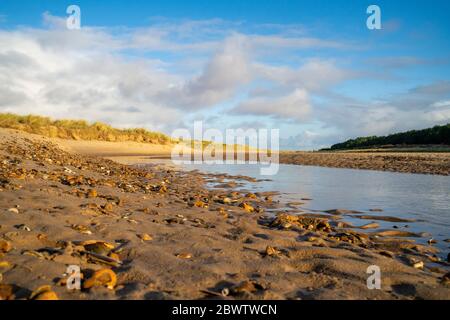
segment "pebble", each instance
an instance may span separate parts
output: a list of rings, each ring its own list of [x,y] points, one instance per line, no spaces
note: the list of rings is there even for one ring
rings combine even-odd
[[[192,258],[192,254],[190,253],[182,252],[184,253],[180,253],[176,254],[176,257],[182,259],[190,259]]]
[[[0,239],[0,253],[6,253],[12,250],[12,246],[10,242],[5,240]]]
[[[226,197],[222,199],[222,203],[225,204],[231,204],[232,200],[228,197]]]
[[[239,207],[243,208],[245,211],[251,213],[255,211],[254,207],[244,202],[240,204]]]
[[[31,300],[59,300],[57,294],[53,291],[51,290],[51,286],[47,285],[45,285],[40,287],[34,291],[33,292],[30,297]]]
[[[275,247],[269,246],[267,246],[265,250],[266,257],[267,256],[279,256],[281,253],[282,252]]]
[[[90,198],[94,198],[98,196],[98,194],[96,190],[94,189],[89,189],[87,195]]]
[[[101,269],[95,272],[94,273],[89,279],[85,280],[83,284],[83,288],[86,289],[92,288],[98,286],[106,286],[108,289],[113,290],[117,283],[117,277],[115,273],[110,269],[104,268],[106,269]]]
[[[77,231],[83,234],[91,235],[92,233],[92,232],[87,226],[74,224],[74,225],[71,226],[72,229]]]
[[[14,299],[13,286],[8,284],[0,284],[0,300],[12,300]]]
[[[366,224],[362,226],[358,227],[361,229],[373,229],[378,228],[381,226],[377,223],[369,223],[367,224]]]
[[[142,233],[144,234],[138,234],[137,236],[143,241],[149,241],[153,240],[153,237],[146,233]]]
[[[107,202],[102,208],[107,211],[113,211],[113,206],[111,202]]]
[[[17,225],[16,228],[22,230],[29,232],[31,231],[31,228],[27,226],[24,224],[19,224],[21,225]]]

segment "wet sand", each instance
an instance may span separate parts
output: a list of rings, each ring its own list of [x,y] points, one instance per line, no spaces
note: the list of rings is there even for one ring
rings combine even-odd
[[[312,152],[290,151],[281,151],[279,154],[279,162],[286,164],[307,165],[327,167],[362,169],[397,172],[427,174],[450,175],[450,153],[442,152],[383,152],[379,151],[375,152],[351,152],[347,151],[335,152]],[[55,143],[64,150],[85,155],[92,155],[110,157],[140,156],[165,159],[170,158],[173,145],[163,145],[133,142],[117,142],[70,140],[58,139],[53,138],[48,140]],[[185,152],[190,152],[190,149],[185,149]]]
[[[294,209],[285,211],[285,204],[278,203],[276,193],[243,193],[233,190],[233,184],[223,184],[230,179],[237,182],[252,178],[180,171],[156,165],[132,167],[103,158],[64,151],[47,139],[9,130],[0,130],[0,298],[27,299],[31,297],[71,299],[450,299],[450,281],[447,262],[437,260],[435,247],[420,245],[391,229],[379,234],[370,231],[370,225],[361,229],[345,224],[341,215],[345,210],[296,214]],[[82,290],[68,290],[65,285],[67,265],[79,265],[83,274]],[[379,265],[382,275],[381,290],[368,290],[366,269],[371,265]],[[206,189],[206,181],[222,184],[222,188]],[[109,277],[93,277],[99,269]],[[35,290],[44,285],[50,286],[32,295]]]
[[[280,154],[280,163],[288,164],[307,165],[327,167],[361,169],[387,171],[397,172],[427,174],[450,175],[450,153],[443,152],[439,153],[417,152],[318,152],[282,151]]]

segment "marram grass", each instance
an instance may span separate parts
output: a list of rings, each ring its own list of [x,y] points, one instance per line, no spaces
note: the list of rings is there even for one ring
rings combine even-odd
[[[83,120],[53,120],[48,117],[33,115],[18,115],[10,113],[0,113],[0,127],[14,129],[45,136],[55,138],[78,140],[93,140],[119,142],[124,141],[131,141],[158,144],[168,144],[172,142],[170,137],[162,133],[149,131],[143,128],[121,129],[114,128],[109,125],[99,122],[89,123]]]

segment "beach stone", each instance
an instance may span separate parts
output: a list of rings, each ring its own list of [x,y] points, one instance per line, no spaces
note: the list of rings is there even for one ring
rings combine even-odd
[[[0,261],[0,274],[5,272],[14,266],[10,262],[6,261]]]
[[[144,234],[139,234],[137,235],[141,240],[145,241],[149,241],[153,240],[153,237],[146,233],[142,233]]]
[[[231,204],[232,200],[228,197],[226,197],[222,199],[222,203],[225,204]]]
[[[182,259],[190,259],[192,258],[192,254],[191,253],[184,252],[176,254],[176,257]]]
[[[50,286],[49,285],[45,285],[40,287],[34,291],[33,292],[30,297],[31,300],[59,300],[57,294],[53,291],[52,291]]]
[[[267,246],[265,250],[265,255],[268,256],[277,256],[281,254],[281,251],[277,249],[279,248],[277,248],[272,246]]]
[[[12,250],[12,246],[10,242],[5,240],[0,239],[0,253],[6,253]]]
[[[107,211],[113,211],[113,204],[111,202],[107,202],[102,208]]]
[[[287,214],[283,213],[276,216],[277,217],[270,222],[269,226],[274,227],[289,228],[293,226],[299,227],[303,229],[309,230],[331,232],[331,227],[326,219],[313,218]]]
[[[377,223],[369,223],[367,224],[366,224],[362,226],[358,227],[361,229],[375,229],[380,227],[381,226]]]
[[[242,208],[247,212],[251,213],[255,211],[255,208],[252,206],[244,202],[243,202],[238,206]]]
[[[105,268],[97,271],[88,279],[83,283],[83,288],[88,289],[94,287],[100,286],[101,287],[106,286],[108,289],[113,290],[117,283],[117,277],[115,273],[115,272],[110,269]]]
[[[88,198],[94,198],[98,196],[98,194],[96,190],[94,189],[89,189],[87,194]]]
[[[14,226],[18,229],[29,232],[31,231],[31,228],[24,224],[22,224]]]
[[[195,202],[194,201],[194,206],[196,207],[203,208],[207,208],[208,206],[208,204],[203,201],[199,200]]]
[[[12,300],[14,299],[13,286],[8,284],[0,284],[0,300]]]

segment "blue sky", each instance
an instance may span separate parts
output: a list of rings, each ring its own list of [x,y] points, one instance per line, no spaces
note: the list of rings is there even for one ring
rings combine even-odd
[[[154,1],[0,1],[0,112],[37,113],[59,118],[83,118],[108,122],[121,127],[143,126],[169,133],[176,128],[191,127],[194,120],[203,120],[206,126],[216,128],[279,128],[284,149],[316,149],[359,135],[384,134],[450,122],[450,1]],[[66,9],[71,3],[81,7],[81,30],[69,30],[65,27]],[[372,3],[381,8],[382,30],[366,29],[366,9]]]

